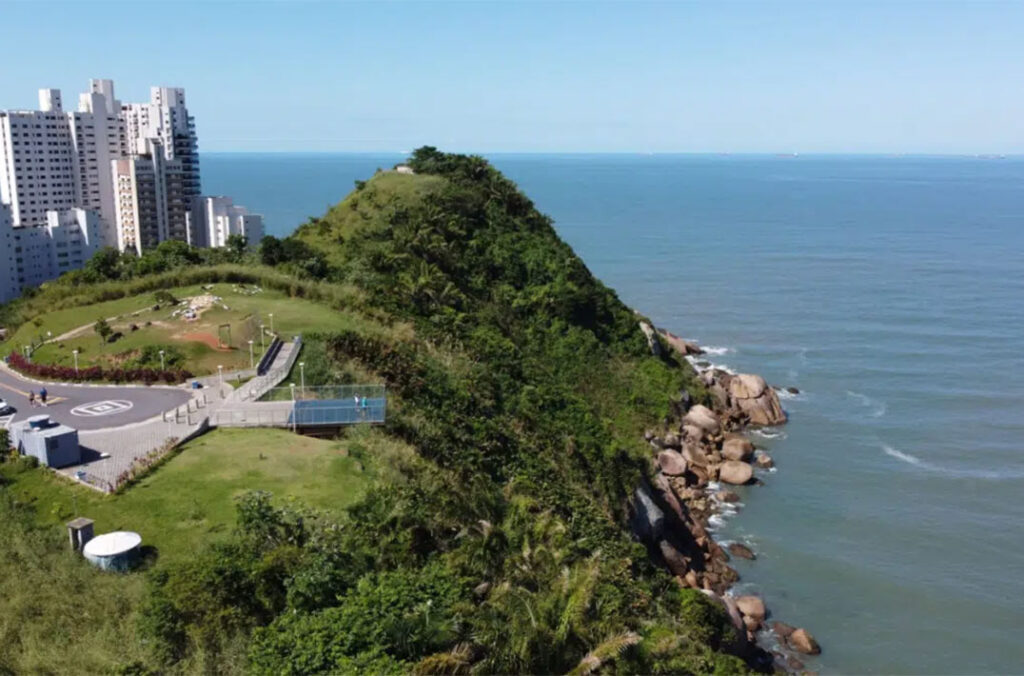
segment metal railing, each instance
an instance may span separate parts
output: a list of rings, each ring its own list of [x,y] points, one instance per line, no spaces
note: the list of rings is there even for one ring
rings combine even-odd
[[[259,400],[288,376],[295,364],[302,346],[301,336],[295,336],[292,342],[292,347],[286,360],[282,365],[268,371],[265,375],[257,377],[242,386],[238,393],[238,397],[243,400],[252,401]]]
[[[300,385],[270,388],[263,396],[262,401],[328,401],[351,402],[356,403],[356,398],[377,399],[384,399],[386,395],[386,386],[381,384],[349,384],[345,385],[313,386],[304,386]]]
[[[324,399],[251,403],[235,408],[220,409],[211,413],[210,422],[213,426],[233,427],[283,427],[287,428],[336,426],[362,424],[380,424],[386,422],[386,398],[381,391],[382,396],[347,399]]]

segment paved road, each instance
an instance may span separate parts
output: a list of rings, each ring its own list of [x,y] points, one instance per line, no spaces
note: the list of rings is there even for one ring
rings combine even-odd
[[[38,395],[42,386],[38,383],[24,379],[5,368],[0,367],[0,396],[17,410],[11,422],[43,413],[50,415],[53,420],[66,424],[78,430],[94,430],[121,426],[146,420],[184,404],[190,400],[192,392],[184,388],[111,386],[103,385],[75,386],[47,385],[48,407],[29,406],[28,395],[31,390]]]

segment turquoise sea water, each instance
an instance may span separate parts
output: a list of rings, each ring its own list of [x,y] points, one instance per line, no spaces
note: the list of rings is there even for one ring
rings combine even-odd
[[[594,272],[626,301],[672,331],[718,349],[711,360],[739,371],[760,372],[772,383],[799,387],[802,394],[784,401],[792,420],[773,438],[754,438],[774,456],[779,469],[764,476],[766,486],[745,490],[743,510],[720,525],[719,539],[743,539],[755,548],[759,560],[735,562],[746,588],[762,594],[775,617],[812,630],[825,653],[807,666],[828,673],[1024,673],[1024,604],[1024,251],[1024,159],[877,157],[557,156],[497,155],[490,159],[525,190]],[[203,155],[204,191],[225,193],[267,216],[269,233],[282,234],[342,197],[355,181],[401,156]]]

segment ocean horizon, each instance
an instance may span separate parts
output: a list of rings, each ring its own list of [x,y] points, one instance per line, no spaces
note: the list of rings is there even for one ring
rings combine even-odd
[[[781,393],[791,422],[752,437],[775,458],[777,468],[761,474],[766,486],[742,491],[742,508],[713,520],[717,540],[744,542],[757,552],[757,561],[732,561],[743,578],[735,591],[756,591],[780,619],[812,630],[825,651],[807,667],[826,673],[1002,673],[1019,670],[1024,652],[1014,629],[1024,618],[1018,601],[1024,582],[1008,572],[1024,567],[1024,507],[1018,499],[1024,486],[1024,261],[1024,158],[921,155],[552,154],[492,153],[484,155],[522,188],[599,278],[661,327],[709,347],[705,359],[726,369],[763,374],[772,385],[799,388],[799,394]],[[358,181],[401,160],[402,153],[203,153],[203,192],[226,195],[266,217],[267,233],[281,237],[342,199]]]

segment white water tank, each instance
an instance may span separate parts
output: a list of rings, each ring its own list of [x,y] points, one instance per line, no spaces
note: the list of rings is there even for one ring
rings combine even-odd
[[[138,533],[127,531],[117,531],[97,536],[86,543],[82,550],[84,557],[95,565],[105,570],[126,571],[133,567],[140,559],[141,537]]]

